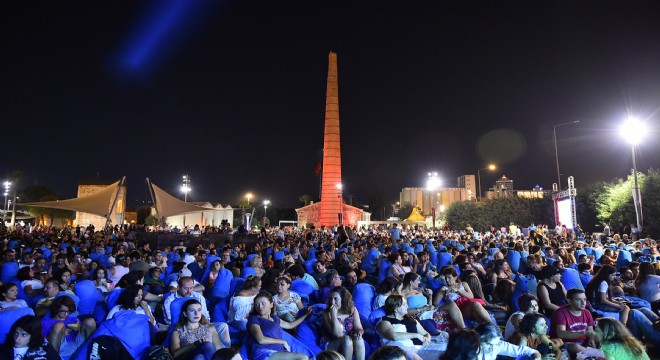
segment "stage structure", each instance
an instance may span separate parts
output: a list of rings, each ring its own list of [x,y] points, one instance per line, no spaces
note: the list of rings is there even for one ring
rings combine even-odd
[[[298,225],[303,226],[311,225],[320,226],[334,226],[340,224],[356,226],[360,220],[369,220],[370,214],[358,208],[345,204],[343,200],[343,190],[341,160],[339,112],[338,95],[338,81],[337,56],[336,52],[330,52],[329,56],[327,80],[324,137],[324,141],[321,180],[321,201],[295,210],[298,216]]]
[[[576,208],[576,189],[574,183],[574,177],[570,176],[568,179],[568,188],[562,191],[558,191],[557,184],[553,184],[553,188],[554,192],[552,196],[554,205],[555,221],[555,225],[565,225],[567,228],[572,230],[577,225]]]

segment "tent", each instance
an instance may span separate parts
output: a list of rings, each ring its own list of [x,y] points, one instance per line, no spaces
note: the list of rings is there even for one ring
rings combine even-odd
[[[17,206],[50,208],[67,210],[88,213],[108,218],[114,208],[118,193],[125,180],[125,176],[122,179],[104,188],[97,192],[84,197],[62,200],[40,202],[24,203],[17,204]]]
[[[410,222],[425,222],[426,218],[420,213],[420,209],[418,207],[414,207],[409,217],[403,221]]]

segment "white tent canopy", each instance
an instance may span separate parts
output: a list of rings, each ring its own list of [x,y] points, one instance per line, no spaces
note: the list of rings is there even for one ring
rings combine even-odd
[[[169,217],[179,215],[201,212],[202,211],[209,211],[208,207],[200,206],[185,202],[169,194],[154,184],[149,182],[152,188],[157,212],[159,217]]]
[[[41,202],[21,203],[16,205],[25,206],[51,208],[82,212],[88,213],[104,217],[108,216],[112,210],[114,200],[117,194],[118,188],[122,182],[122,179],[104,188],[97,192],[85,197],[62,200]]]

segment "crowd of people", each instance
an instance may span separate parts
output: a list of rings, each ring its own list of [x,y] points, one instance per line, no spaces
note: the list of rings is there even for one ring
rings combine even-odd
[[[176,359],[367,359],[494,359],[499,356],[556,359],[599,357],[609,360],[649,359],[660,339],[660,281],[657,243],[650,238],[631,238],[626,234],[588,234],[532,225],[524,229],[514,225],[479,233],[468,224],[464,230],[434,230],[396,225],[355,229],[350,227],[264,228],[252,235],[257,241],[189,246],[185,240],[161,248],[136,241],[139,228],[43,227],[1,229],[0,341],[2,358],[20,359],[155,358],[168,355]]]

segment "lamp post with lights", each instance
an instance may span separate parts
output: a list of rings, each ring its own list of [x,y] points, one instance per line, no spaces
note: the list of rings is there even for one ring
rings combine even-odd
[[[436,230],[435,222],[436,218],[436,207],[437,197],[435,193],[436,189],[441,185],[440,177],[439,179],[437,172],[429,172],[427,182],[427,189],[431,194],[431,202],[432,224],[432,231]]]
[[[183,178],[183,183],[181,189],[181,190],[184,194],[184,202],[188,203],[187,202],[187,194],[191,191],[190,182],[190,176],[188,175],[183,175],[182,180]],[[186,221],[186,216],[184,213],[183,218],[183,229],[185,233]]]
[[[632,159],[633,169],[634,187],[632,190],[633,199],[636,213],[637,231],[639,235],[642,232],[643,226],[643,221],[642,200],[638,182],[636,160],[636,147],[639,145],[647,131],[645,124],[637,119],[630,117],[621,125],[620,132],[624,140],[630,144],[632,148]]]
[[[340,202],[339,206],[340,206],[338,214],[338,220],[339,225],[343,225],[343,183],[339,183],[335,185],[338,190],[338,197]]]
[[[3,222],[7,221],[6,220],[6,214],[8,207],[8,197],[10,193],[11,186],[11,182],[7,181],[5,181],[4,184],[5,189],[4,194],[5,199],[3,217]]]
[[[481,201],[482,193],[481,187],[480,172],[482,170],[488,170],[492,171],[496,170],[496,165],[492,164],[491,164],[484,168],[478,169],[478,195],[477,200],[480,201]]]
[[[558,190],[561,191],[561,184],[559,164],[558,151],[556,132],[556,128],[562,126],[576,124],[580,122],[579,120],[575,120],[575,121],[558,124],[553,125],[553,141],[555,153],[556,162],[557,178],[557,182]]]
[[[267,217],[267,208],[270,203],[270,201],[266,199],[263,201],[264,209],[264,219],[263,217],[264,224],[264,228],[265,226],[268,218]]]

